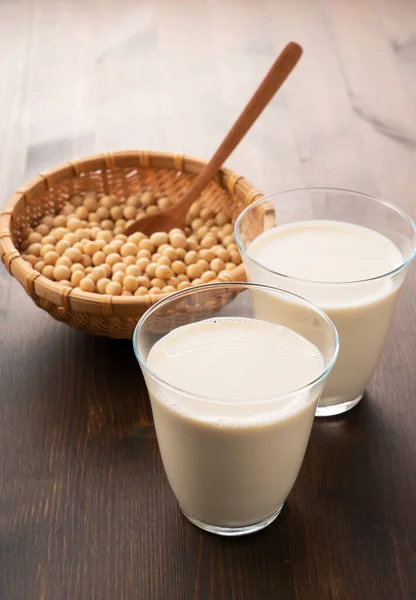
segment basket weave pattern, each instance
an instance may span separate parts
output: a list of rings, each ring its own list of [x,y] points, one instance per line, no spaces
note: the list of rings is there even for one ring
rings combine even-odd
[[[36,227],[46,214],[57,214],[72,195],[92,191],[100,195],[114,194],[121,200],[133,194],[150,191],[156,196],[167,196],[174,202],[178,201],[190,187],[194,178],[205,167],[205,162],[183,155],[142,151],[132,151],[98,155],[67,163],[48,172],[40,174],[13,195],[0,216],[0,255],[7,269],[21,283],[37,305],[56,319],[66,323],[76,329],[115,338],[131,338],[137,321],[149,307],[166,294],[137,297],[115,296],[94,294],[66,287],[48,279],[35,270],[21,257],[22,230],[29,226]],[[263,195],[242,177],[226,169],[222,169],[216,179],[209,184],[202,194],[204,203],[216,211],[223,211],[234,221],[246,206]],[[240,265],[228,274],[229,280],[245,281],[244,267]]]

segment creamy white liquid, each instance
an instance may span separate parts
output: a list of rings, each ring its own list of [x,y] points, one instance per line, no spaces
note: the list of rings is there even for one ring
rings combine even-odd
[[[169,389],[146,375],[161,455],[170,484],[181,506],[190,514],[203,522],[219,526],[236,527],[257,523],[271,515],[283,504],[294,483],[301,465],[308,440],[321,384],[307,391],[299,389],[320,377],[324,370],[323,357],[315,346],[296,333],[284,327],[253,319],[215,318],[180,327],[161,339],[152,347],[147,360],[149,369],[178,390]],[[296,390],[294,394],[286,398],[276,397]]]
[[[292,223],[276,227],[263,233],[251,243],[247,251],[249,256],[271,271],[266,271],[245,258],[245,264],[249,280],[282,288],[306,298],[324,310],[335,324],[340,338],[340,349],[337,361],[328,379],[320,402],[321,406],[351,401],[362,394],[377,365],[394,311],[398,288],[389,277],[374,281],[361,281],[385,274],[401,265],[404,259],[397,247],[387,238],[375,231],[349,223],[321,220]],[[257,304],[258,317],[267,316],[274,307]]]

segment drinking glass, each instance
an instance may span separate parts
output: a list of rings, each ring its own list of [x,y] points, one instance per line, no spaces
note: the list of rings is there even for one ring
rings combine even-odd
[[[321,310],[302,298],[270,287],[247,283],[217,283],[191,287],[164,298],[147,311],[138,323],[133,336],[134,350],[144,376],[150,398],[159,448],[167,477],[183,513],[193,524],[213,533],[230,536],[241,535],[262,529],[277,517],[298,475],[309,438],[317,403],[325,381],[334,363],[338,350],[338,339],[335,327]],[[276,323],[301,335],[318,349],[323,358],[322,367],[317,378],[287,393],[261,399],[227,400],[227,386],[232,386],[234,378],[242,376],[237,365],[230,365],[229,380],[224,383],[224,393],[214,397],[194,394],[187,389],[187,371],[183,373],[183,389],[175,387],[161,377],[156,366],[152,372],[148,364],[149,353],[155,344],[171,331],[190,324],[220,317],[231,317],[239,320],[254,319]],[[192,348],[192,335],[188,341]]]
[[[415,256],[416,240],[415,224],[401,209],[379,198],[362,193],[347,190],[324,188],[307,188],[282,192],[263,198],[246,208],[238,218],[235,228],[236,241],[242,256],[249,281],[274,286],[302,296],[317,305],[326,312],[337,328],[340,339],[340,352],[336,363],[326,383],[316,412],[317,416],[330,416],[342,413],[352,408],[361,400],[365,389],[378,363],[393,316],[397,298],[409,266]],[[253,241],[265,231],[286,224],[315,220],[329,220],[350,223],[368,228],[382,234],[394,243],[402,255],[402,262],[394,269],[364,280],[331,282],[314,281],[293,277],[290,272],[283,273],[272,270],[253,258],[250,248]],[[305,246],[305,261],[308,261],[308,250]]]

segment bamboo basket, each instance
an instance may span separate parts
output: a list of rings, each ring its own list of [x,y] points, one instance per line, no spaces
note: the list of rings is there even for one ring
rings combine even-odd
[[[101,154],[68,162],[54,169],[40,174],[13,194],[0,216],[0,256],[7,270],[18,280],[35,303],[56,319],[76,329],[113,338],[131,338],[137,321],[151,305],[167,294],[137,297],[103,295],[76,290],[49,280],[31,267],[20,255],[23,228],[38,225],[42,217],[48,214],[57,214],[72,195],[93,190],[99,194],[113,194],[121,199],[138,192],[151,191],[156,195],[165,195],[177,202],[189,188],[194,178],[205,167],[206,162],[184,155],[141,150]],[[202,194],[205,204],[217,211],[222,210],[234,221],[245,206],[264,195],[241,176],[223,168]],[[246,281],[244,266],[240,265],[226,276],[232,281]],[[201,311],[211,312],[219,307],[201,307]]]

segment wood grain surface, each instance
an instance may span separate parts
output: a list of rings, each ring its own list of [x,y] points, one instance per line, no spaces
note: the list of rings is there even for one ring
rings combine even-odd
[[[416,366],[415,268],[409,274],[381,362],[362,404],[344,417],[316,421],[301,474],[278,521],[262,532],[243,539],[225,540],[202,532],[183,519],[165,478],[156,442],[148,398],[130,343],[89,337],[59,324],[34,306],[19,285],[0,269],[0,597],[5,600],[272,600],[414,600],[416,596]],[[0,205],[28,177],[72,157],[100,151],[145,147],[209,157],[282,46],[294,38],[306,51],[298,68],[227,164],[266,192],[304,185],[335,185],[380,194],[416,216],[416,1],[412,0],[219,0],[0,0]]]

